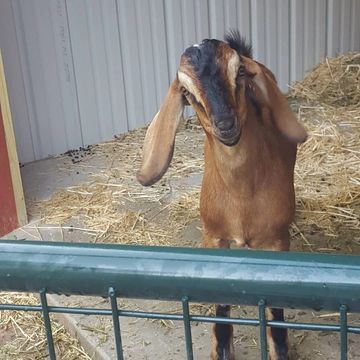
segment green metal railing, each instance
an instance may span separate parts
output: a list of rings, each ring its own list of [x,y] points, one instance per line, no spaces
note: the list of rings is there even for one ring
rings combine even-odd
[[[131,317],[176,320],[184,322],[184,329],[187,359],[193,359],[191,331],[191,321],[201,322],[259,326],[262,360],[267,360],[266,327],[286,328],[290,329],[339,332],[341,360],[347,359],[348,333],[360,334],[360,327],[348,325],[347,318],[348,312],[360,312],[360,256],[334,255],[233,250],[147,247],[113,245],[18,241],[0,241],[0,291],[20,291],[40,293],[41,306],[0,304],[0,310],[42,311],[44,320],[50,359],[56,359],[49,313],[61,313],[112,316],[117,354],[117,359],[123,359],[123,355],[119,317]],[[340,324],[303,323],[280,321],[267,321],[265,317],[265,306],[288,308],[340,311]],[[259,319],[212,317],[189,314],[189,302],[200,302],[259,306]],[[134,298],[176,301],[182,302],[182,314],[173,314],[122,310],[117,307],[117,298]],[[51,293],[70,295],[90,295],[108,297],[112,306],[108,309],[48,306],[46,294]]]

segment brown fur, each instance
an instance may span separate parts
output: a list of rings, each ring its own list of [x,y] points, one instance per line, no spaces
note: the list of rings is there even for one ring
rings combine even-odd
[[[174,95],[175,90],[183,87],[183,93],[196,112],[206,134],[204,147],[205,169],[202,186],[200,204],[201,217],[203,224],[203,246],[230,248],[230,242],[256,249],[289,251],[289,237],[288,228],[293,219],[295,206],[293,177],[297,143],[306,140],[306,133],[289,109],[286,100],[277,87],[273,74],[263,65],[239,55],[239,64],[245,67],[245,75],[241,74],[236,90],[233,85],[235,79],[228,79],[228,63],[230,58],[238,55],[226,43],[221,43],[217,53],[217,60],[228,102],[235,114],[237,125],[241,132],[240,141],[233,146],[226,146],[219,140],[210,116],[210,111],[204,90],[186,59],[182,58],[176,84],[171,87],[165,104],[161,109],[179,109],[180,98]],[[143,155],[143,164],[138,176],[142,183],[153,183],[159,176],[151,167],[151,163],[161,170],[160,176],[169,163],[169,159],[160,143],[172,144],[175,136],[174,125],[169,127],[166,122],[175,122],[176,114],[170,114],[160,110],[156,123],[145,137],[146,151]],[[213,328],[211,355],[211,360],[219,360],[218,351],[219,344],[227,343],[226,359],[233,359],[232,325],[222,326],[215,324]],[[286,331],[281,334],[267,330],[271,360],[285,360],[287,356],[287,336]],[[268,311],[271,319],[281,318],[282,311]],[[154,127],[172,128],[170,133],[156,131]],[[276,334],[279,343],[275,344],[272,334]],[[158,132],[167,139],[154,136]],[[229,311],[223,316],[229,316]],[[223,340],[228,336],[228,342]]]

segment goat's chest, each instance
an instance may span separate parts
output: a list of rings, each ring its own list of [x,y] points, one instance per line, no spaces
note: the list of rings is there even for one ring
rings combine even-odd
[[[245,191],[235,194],[219,188],[213,187],[206,187],[202,189],[201,200],[200,206],[202,219],[205,231],[213,238],[236,241],[239,246],[242,246],[254,239],[258,239],[262,237],[278,237],[277,233],[287,229],[293,217],[294,209],[294,199],[293,186],[290,182],[289,184],[284,184],[282,189],[275,185],[271,184],[266,188],[258,190],[257,192],[249,191]]]

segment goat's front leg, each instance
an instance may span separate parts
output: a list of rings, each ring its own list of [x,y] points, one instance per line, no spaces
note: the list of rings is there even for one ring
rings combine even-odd
[[[211,353],[210,360],[234,360],[233,330],[233,326],[228,324],[214,324],[212,329],[211,344]],[[230,317],[230,305],[216,305],[216,317]]]
[[[269,351],[269,356],[270,360],[288,360],[288,338],[287,329],[283,329],[277,328],[267,327],[267,340]],[[266,314],[267,320],[284,321],[284,310],[282,309],[266,308]]]
[[[288,334],[287,329],[283,329],[277,328],[267,327],[267,341],[269,352],[269,360],[289,360],[288,353],[289,347],[288,338]],[[285,236],[283,240],[272,241],[265,245],[256,246],[257,249],[260,249],[274,251],[289,251],[289,239]],[[284,309],[266,308],[266,314],[267,320],[284,321]]]
[[[233,326],[226,324],[214,324],[212,328],[211,343],[211,351],[210,360],[234,360],[233,330]],[[204,230],[203,243],[203,247],[212,248],[230,248],[230,241],[218,239],[211,236]],[[230,317],[230,305],[215,305],[216,317]]]

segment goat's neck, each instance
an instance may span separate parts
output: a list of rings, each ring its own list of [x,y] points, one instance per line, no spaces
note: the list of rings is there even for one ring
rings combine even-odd
[[[211,176],[215,176],[221,179],[225,186],[229,189],[236,189],[239,191],[252,192],[264,183],[272,170],[277,150],[274,146],[274,137],[267,138],[268,134],[262,125],[248,122],[244,127],[239,143],[232,147],[225,146],[216,139],[208,137],[205,146],[205,151],[206,163],[211,162],[210,169],[205,169],[205,171],[210,170]]]

